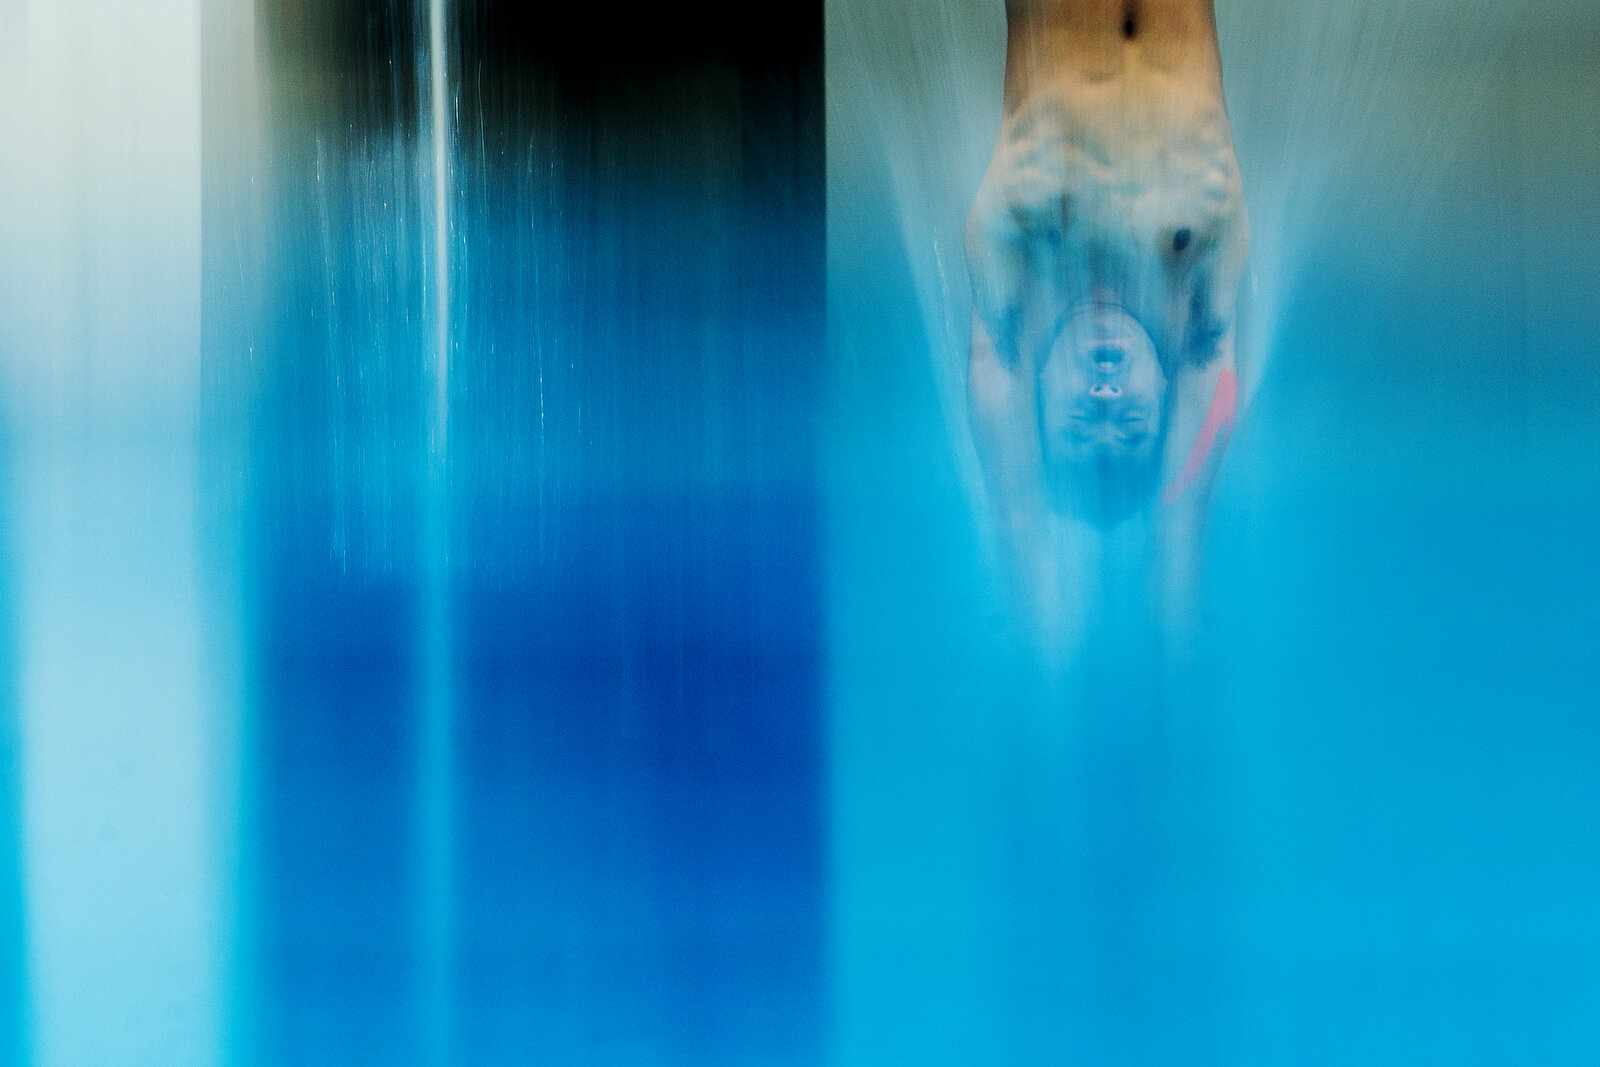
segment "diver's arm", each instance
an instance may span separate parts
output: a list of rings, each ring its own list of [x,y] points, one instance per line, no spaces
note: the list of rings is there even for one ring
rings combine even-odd
[[[1048,656],[1066,642],[1065,628],[1069,621],[1057,551],[1050,541],[1047,504],[1044,499],[1041,452],[1037,429],[1037,404],[1031,364],[1025,374],[1016,359],[1002,356],[981,315],[974,311],[967,382],[969,413],[981,465],[1013,603],[1024,613],[1021,630],[1026,639],[1042,646]]]
[[[981,315],[974,313],[968,377],[968,400],[977,448],[982,457],[996,518],[1007,531],[1026,534],[1042,527],[1045,506],[1041,486],[1041,457],[1037,431],[1037,413],[1032,376],[1001,356]]]
[[[1214,357],[1205,364],[1188,364],[1177,375],[1173,388],[1174,419],[1164,466],[1164,486],[1153,511],[1154,531],[1153,591],[1166,634],[1180,639],[1198,630],[1200,577],[1205,524],[1222,460],[1231,436],[1237,401],[1237,381],[1234,354],[1235,330],[1231,327],[1219,342]]]

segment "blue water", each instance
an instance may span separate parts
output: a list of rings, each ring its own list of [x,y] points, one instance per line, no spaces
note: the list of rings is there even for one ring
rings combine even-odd
[[[799,5],[777,32],[752,17],[584,6],[562,30],[502,3],[445,4],[446,127],[436,153],[428,4],[1,3],[0,134],[0,1049],[0,1062],[55,1064],[1586,1064],[1600,1059],[1600,557],[1600,83],[1600,11],[1582,1],[1218,2],[1229,104],[1255,234],[1249,404],[1230,445],[1211,519],[1201,653],[1173,673],[1112,617],[1079,676],[1045,679],[1017,649],[992,564],[962,401],[966,279],[958,234],[997,127],[1002,5],[910,0]]]

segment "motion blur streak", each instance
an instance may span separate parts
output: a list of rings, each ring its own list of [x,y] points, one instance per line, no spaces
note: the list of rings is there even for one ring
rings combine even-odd
[[[200,44],[197,0],[62,1],[8,6],[0,49],[0,277],[4,278],[0,333],[5,372],[7,610],[21,757],[22,887],[26,920],[26,1034],[7,1026],[5,1060],[52,1065],[217,1062],[222,1049],[233,785],[223,779],[233,725],[230,701],[209,689],[196,490],[200,370]]]
[[[454,760],[451,680],[450,557],[447,483],[450,411],[452,226],[450,191],[453,126],[451,119],[446,0],[428,0],[428,137],[432,183],[432,259],[426,274],[432,284],[427,305],[433,321],[433,398],[430,406],[421,567],[424,575],[420,659],[422,679],[419,767],[421,794],[418,800],[421,844],[418,853],[424,928],[421,935],[426,998],[422,1007],[431,1063],[449,1063],[452,890],[453,886]]]
[[[205,473],[213,552],[231,568],[246,701],[232,1055],[248,1063],[812,1062],[822,1045],[822,882],[815,420],[822,326],[820,22],[774,10],[732,22],[694,6],[582,4],[563,11],[483,0],[212,0],[206,6],[204,417],[219,456]]]

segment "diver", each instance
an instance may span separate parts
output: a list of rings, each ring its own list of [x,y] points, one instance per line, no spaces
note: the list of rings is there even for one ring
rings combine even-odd
[[[1234,411],[1238,300],[1248,247],[1248,226],[1223,93],[1213,0],[1006,0],[1007,34],[1001,128],[997,146],[966,222],[966,244],[974,300],[968,388],[969,413],[991,509],[1026,633],[1054,661],[1069,663],[1103,605],[1137,589],[1167,633],[1194,625],[1200,540],[1207,504]]]

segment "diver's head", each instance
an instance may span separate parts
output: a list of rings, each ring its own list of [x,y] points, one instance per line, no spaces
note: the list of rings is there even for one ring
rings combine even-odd
[[[1167,379],[1152,338],[1120,304],[1096,301],[1085,304],[1066,316],[1039,365],[1038,392],[1044,468],[1055,508],[1103,527],[1114,525],[1140,509],[1153,496],[1159,479]]]

